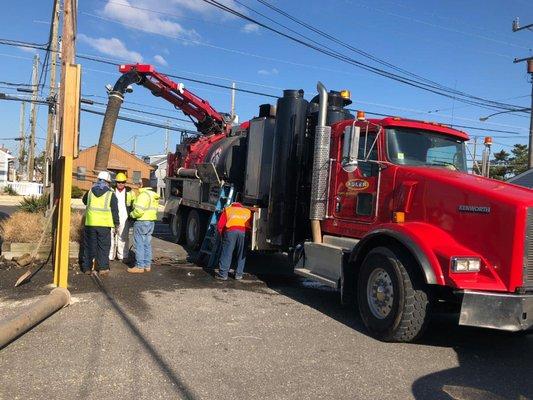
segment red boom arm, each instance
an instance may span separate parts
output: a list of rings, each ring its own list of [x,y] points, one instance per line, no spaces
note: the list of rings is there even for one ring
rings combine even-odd
[[[210,134],[225,133],[230,132],[231,126],[221,113],[217,112],[207,101],[202,99],[186,89],[182,83],[176,83],[163,74],[158,73],[152,65],[138,64],[130,64],[128,65],[120,65],[119,71],[124,74],[137,74],[140,80],[136,83],[145,87],[151,91],[155,96],[160,96],[181,110],[185,115],[190,116],[197,120],[195,124],[199,132],[206,135]]]

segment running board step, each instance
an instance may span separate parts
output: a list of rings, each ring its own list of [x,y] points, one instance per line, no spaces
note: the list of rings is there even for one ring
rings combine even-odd
[[[335,281],[327,278],[320,275],[318,275],[305,268],[295,268],[294,273],[298,275],[318,282],[322,284],[333,288],[338,289],[338,283]]]

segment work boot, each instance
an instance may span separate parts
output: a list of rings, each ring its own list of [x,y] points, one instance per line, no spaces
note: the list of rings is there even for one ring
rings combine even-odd
[[[237,280],[241,280],[243,279],[243,275],[235,275],[234,279]]]
[[[225,277],[219,274],[220,273],[215,273],[214,277],[216,278],[214,279],[225,281],[229,278],[227,276]]]
[[[147,267],[143,270],[145,270],[145,272],[150,272],[151,271],[151,267],[149,267],[151,266]]]
[[[145,268],[135,267],[131,267],[133,268],[128,268],[127,271],[129,273],[144,273]]]
[[[90,275],[92,274],[92,270],[90,269],[82,269],[81,272],[86,275]]]
[[[108,269],[101,269],[103,270],[99,270],[98,273],[101,276],[108,276],[110,272],[110,270]]]

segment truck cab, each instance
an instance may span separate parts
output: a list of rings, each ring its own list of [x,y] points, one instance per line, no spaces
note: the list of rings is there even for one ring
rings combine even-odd
[[[408,341],[416,339],[423,331],[429,319],[433,305],[439,300],[454,301],[460,305],[460,324],[516,331],[532,329],[533,325],[533,193],[528,189],[467,173],[465,142],[469,139],[465,133],[440,124],[394,118],[367,120],[360,115],[358,119],[341,121],[331,126],[330,168],[328,181],[327,215],[321,222],[323,237],[322,243],[307,242],[295,272],[340,289],[344,299],[356,299],[363,320],[373,335],[383,340]]]

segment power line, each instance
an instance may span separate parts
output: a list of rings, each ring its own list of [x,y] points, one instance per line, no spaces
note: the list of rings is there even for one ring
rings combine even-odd
[[[519,133],[513,131],[478,127],[465,125],[452,124],[451,127],[456,127],[464,129],[477,130],[498,133],[504,133],[514,135],[519,135]],[[143,110],[140,110],[128,107],[121,107],[127,110],[147,114],[173,119],[185,122],[190,122],[190,121],[167,115],[155,113],[150,113]],[[381,113],[365,110],[365,114],[387,117],[393,117],[397,115],[391,114]],[[0,99],[9,100],[15,100],[31,102],[29,99],[11,98],[7,98],[4,96],[10,96],[0,92]],[[215,83],[204,81],[200,81],[198,82],[209,86],[216,85]],[[278,97],[269,94],[256,92],[258,93],[255,94],[270,97]],[[92,101],[93,103],[104,106],[107,104],[105,103]],[[134,103],[130,102],[130,104],[136,104],[140,106],[151,106],[140,103]],[[49,103],[42,99],[39,103],[46,104]],[[158,124],[157,127],[166,127],[166,125]],[[349,111],[355,112],[358,110],[352,109],[346,109]],[[90,96],[98,96],[96,95],[84,95],[85,97]],[[188,78],[180,77],[184,80],[188,80]],[[174,129],[178,131],[182,129]],[[513,136],[517,138],[521,136]],[[237,87],[235,90],[239,90]],[[14,95],[9,97],[15,97]],[[83,102],[87,104],[89,102]],[[102,112],[101,115],[105,115]]]
[[[277,13],[285,17],[299,25],[304,27],[313,32],[341,46],[377,63],[410,76],[417,78],[437,86],[444,87],[438,83],[425,78],[397,66],[381,59],[367,52],[357,48],[319,29],[314,26],[296,18],[288,13],[264,0],[256,0],[260,3]],[[256,13],[276,23],[277,22],[268,17],[245,5],[238,0],[234,0],[239,4]],[[285,25],[277,24],[283,26]]]
[[[447,95],[438,91],[448,92],[453,91],[458,92],[453,89],[447,88],[445,91],[443,88],[435,87],[437,91],[422,87],[419,85],[432,86],[430,85],[421,83],[405,77],[398,76],[387,71],[381,70],[359,62],[353,59],[349,59],[342,54],[328,48],[331,53],[326,53],[321,49],[325,47],[322,43],[318,47],[310,46],[315,50],[331,56],[348,63],[369,71],[424,90],[450,98],[456,99],[455,96]],[[161,33],[148,30],[143,30],[136,26],[130,25],[123,22],[87,13],[82,13],[92,17],[116,23],[136,29],[139,29],[152,34],[156,34],[196,44],[241,54],[241,55],[250,56],[282,62],[287,62],[291,64],[309,67],[309,65],[300,64],[272,58],[266,57],[213,45],[195,40],[186,39],[182,37],[166,35]],[[509,110],[518,107],[511,105],[490,105],[491,100],[480,98],[476,101],[464,99],[457,99],[459,101],[480,107],[492,107],[491,110],[503,108]],[[476,98],[474,96],[462,93],[457,95],[464,97]],[[271,30],[272,29],[256,21],[254,23],[259,24]],[[249,18],[241,14],[239,16],[249,19]],[[156,12],[155,10],[146,9],[146,11],[151,11]],[[284,35],[282,32],[276,31],[279,34]],[[310,47],[308,44],[302,43],[308,47]],[[213,5],[206,0],[202,0]]]
[[[469,104],[499,107],[499,108],[516,110],[517,106],[501,103],[448,89],[437,87],[383,70],[358,61],[352,58],[348,57],[325,46],[318,47],[308,42],[301,40],[241,13],[215,0],[201,0],[231,14],[258,25],[266,29],[292,41],[326,55],[370,72],[423,90]]]
[[[230,86],[218,84],[202,80],[185,77],[183,76],[168,74],[167,76],[179,79],[216,87],[232,90]],[[476,127],[464,125],[453,125],[457,127],[475,130],[479,130],[517,135],[517,133],[511,131],[492,129]],[[77,57],[114,66],[120,65],[120,64],[112,61],[89,55],[79,55]],[[266,93],[239,88],[234,89],[238,91],[271,98],[278,98],[278,96]],[[154,113],[157,116],[190,122],[187,120],[179,119],[171,116]],[[26,42],[17,42],[17,45],[40,46],[39,44]],[[389,114],[375,113],[367,111],[368,114],[382,116],[392,116]],[[131,111],[143,113],[147,113],[147,112],[130,108]],[[159,124],[158,127],[166,127],[166,125]],[[0,39],[0,45],[1,43],[7,39]],[[143,106],[147,106],[139,103],[131,103],[136,104]],[[3,98],[7,100],[14,100],[7,98]],[[48,103],[45,101],[41,101],[41,103]],[[105,105],[104,103],[100,103],[98,104]],[[180,131],[182,130],[178,129],[176,130]]]
[[[205,81],[171,74],[164,74],[170,77],[182,80],[190,81],[210,86],[225,88],[225,89],[232,90],[231,86],[217,84],[212,82]],[[480,128],[462,125],[455,125],[455,126],[477,130],[482,130],[501,133],[518,134],[515,132],[503,130],[489,129]],[[271,95],[271,94],[254,91],[253,90],[253,94],[277,99],[280,96]],[[98,62],[100,61],[96,57],[82,56],[88,59]],[[367,112],[368,114],[386,116],[393,116],[389,114],[386,114]],[[245,89],[239,88],[234,89],[241,92],[249,93],[252,92]],[[105,61],[105,63],[117,66],[121,64],[110,61]],[[348,109],[351,111],[358,111],[353,109]]]
[[[197,131],[193,131],[183,128],[178,128],[163,124],[161,124],[145,121],[139,119],[121,116],[118,116],[118,119],[126,121],[143,125],[151,126],[164,129],[168,128],[170,130],[178,132],[183,132],[197,135],[198,133]],[[103,112],[89,109],[82,107],[79,110],[93,114],[104,116],[106,114]]]
[[[121,110],[126,110],[154,116],[157,116],[169,119],[190,123],[192,123],[190,120],[182,118],[176,117],[171,116],[158,113],[149,112],[145,110],[140,110],[133,108],[129,107],[121,106]],[[94,104],[103,106],[107,106],[107,104],[106,103],[90,100],[82,99],[82,103],[84,103],[90,105]],[[141,105],[143,104],[138,104]]]
[[[16,41],[16,44],[13,44],[14,41],[6,39],[0,39],[0,44],[14,45],[22,47],[37,48],[44,50],[41,45],[34,43]],[[90,55],[78,54],[79,58],[115,66],[121,65],[119,63],[103,58]],[[193,82],[204,84],[209,84],[213,86],[229,90],[233,89],[230,86],[212,83],[206,83],[206,81],[176,75],[168,74],[168,76]],[[278,96],[240,88],[236,88],[237,91],[257,95],[266,96],[272,98],[277,98]],[[446,95],[444,96],[473,105],[480,107],[485,106],[477,101],[471,101],[454,97],[456,96]],[[493,109],[495,108],[515,111],[518,109],[511,109],[508,107],[518,107],[511,105],[504,106],[492,105],[488,105]],[[207,2],[215,0],[202,0]],[[40,46],[42,47],[35,47]]]
[[[260,3],[279,14],[321,36],[345,48],[382,65],[402,73],[419,79],[434,86],[455,94],[476,98],[463,92],[450,88],[411,72],[381,59],[369,53],[355,47],[303,21],[296,18],[290,14],[264,0],[256,0]],[[256,13],[293,32],[295,31],[281,24],[249,7],[238,0],[235,0],[236,3]],[[489,100],[495,104],[504,104],[497,101]]]

